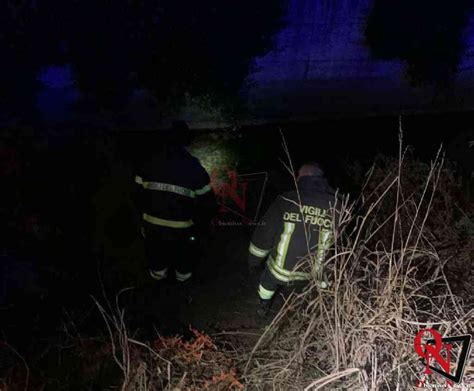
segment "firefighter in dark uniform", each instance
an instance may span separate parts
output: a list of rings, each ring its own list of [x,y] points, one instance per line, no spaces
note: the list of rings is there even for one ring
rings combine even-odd
[[[270,307],[271,300],[279,286],[292,285],[296,282],[309,280],[314,272],[321,288],[327,287],[327,282],[323,281],[322,274],[322,268],[325,257],[332,243],[333,233],[333,220],[330,207],[335,201],[335,193],[329,186],[320,165],[316,163],[303,164],[298,173],[297,184],[298,190],[291,191],[278,196],[261,220],[254,231],[249,248],[249,266],[251,270],[255,269],[262,261],[266,260],[265,268],[260,278],[260,283],[258,289],[260,304],[257,312],[261,316],[266,315]]]
[[[135,181],[137,188],[137,201],[142,220],[142,232],[145,244],[145,251],[150,267],[149,273],[152,278],[159,281],[165,279],[172,270],[177,281],[184,283],[192,277],[192,270],[197,258],[196,239],[197,232],[202,232],[211,220],[217,208],[215,198],[210,183],[210,177],[199,161],[188,152],[185,147],[190,142],[190,134],[186,122],[179,121],[174,123],[163,146],[157,146],[158,152],[146,158],[146,161],[136,174]]]

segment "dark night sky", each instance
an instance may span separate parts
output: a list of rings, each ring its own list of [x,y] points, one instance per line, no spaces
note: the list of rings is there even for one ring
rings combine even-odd
[[[155,122],[164,116],[188,115],[188,120],[198,120],[217,108],[219,120],[245,115],[246,107],[256,118],[311,116],[318,112],[385,113],[401,110],[470,108],[471,87],[474,83],[474,25],[470,2],[460,1],[453,5],[441,0],[412,2],[403,0],[392,4],[378,0],[340,0],[328,2],[316,0],[262,1],[257,3],[246,0],[233,5],[213,0],[199,3],[167,0],[105,4],[92,1],[64,2],[57,0],[25,1],[2,2],[0,41],[3,59],[1,76],[3,117],[20,117],[31,121],[61,122],[92,114],[99,115],[105,112],[120,113],[134,111],[128,120],[131,127],[137,117],[146,117],[151,112],[150,121]],[[199,105],[199,110],[182,110],[185,105]]]
[[[232,4],[214,0],[198,2],[162,0],[154,1],[105,3],[89,0],[78,2],[65,2],[57,0],[28,1],[2,1],[0,12],[2,30],[0,34],[0,47],[3,52],[0,75],[1,101],[4,114],[33,118],[37,104],[46,118],[54,119],[53,107],[57,104],[57,118],[62,119],[67,113],[67,106],[77,100],[75,111],[78,115],[122,112],[136,91],[147,90],[154,97],[159,114],[177,113],[188,95],[204,97],[212,104],[216,102],[227,108],[236,106],[242,81],[248,72],[249,60],[267,49],[275,32],[281,27],[281,18],[285,1],[264,0],[257,3],[247,0]]]
[[[473,107],[474,71],[474,15],[471,2],[460,1],[454,4],[443,1],[407,1],[341,0],[335,1],[295,0],[290,2],[287,14],[285,27],[277,34],[274,49],[256,59],[256,69],[250,76],[249,100],[258,114],[267,117],[289,116],[306,117],[322,113],[343,114],[397,114],[401,112],[457,110],[468,110]]]

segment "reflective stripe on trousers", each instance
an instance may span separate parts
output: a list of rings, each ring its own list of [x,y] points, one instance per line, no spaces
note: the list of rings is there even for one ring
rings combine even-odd
[[[259,287],[258,292],[260,299],[265,300],[270,300],[273,296],[275,292],[267,289],[262,286],[262,284],[260,284]]]
[[[153,279],[158,280],[162,280],[166,278],[168,273],[168,268],[166,268],[162,270],[151,270],[150,268],[150,275]]]
[[[184,274],[177,271],[175,271],[177,281],[181,282],[185,282],[186,281],[192,277],[192,273],[191,272],[187,273],[184,273]]]
[[[154,279],[159,281],[165,279],[168,275],[168,268],[161,270],[151,270],[150,268],[150,276]],[[192,277],[192,273],[191,272],[187,273],[181,273],[177,271],[175,271],[176,280],[180,282],[184,282],[188,280]]]

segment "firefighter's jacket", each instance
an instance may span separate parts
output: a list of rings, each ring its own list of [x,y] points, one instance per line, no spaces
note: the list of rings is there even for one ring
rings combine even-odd
[[[324,177],[304,176],[298,179],[298,192],[294,190],[278,196],[256,227],[249,248],[249,264],[254,265],[266,259],[266,266],[275,278],[284,283],[299,280],[308,280],[313,272],[319,272],[329,249],[332,244],[333,232],[333,219],[330,207],[335,205],[335,193],[328,185]]]
[[[211,188],[210,177],[198,160],[182,147],[166,147],[143,164],[137,171],[135,178],[136,190],[135,194],[137,206],[141,212],[144,224],[150,228],[157,227],[165,227],[173,229],[183,229],[192,227],[196,225],[204,225],[210,221],[217,207],[214,194]]]

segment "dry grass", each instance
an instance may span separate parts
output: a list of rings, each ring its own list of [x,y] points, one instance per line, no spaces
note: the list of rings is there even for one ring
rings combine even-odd
[[[451,210],[437,209],[432,217],[433,205],[438,206],[445,196],[445,188],[439,188],[444,174],[442,157],[438,154],[422,178],[415,172],[416,185],[405,186],[410,174],[406,169],[405,154],[400,147],[398,163],[380,177],[375,166],[369,173],[360,198],[352,202],[347,198],[337,198],[333,210],[335,245],[334,251],[325,264],[325,270],[333,284],[329,289],[319,289],[318,279],[314,278],[302,293],[292,293],[254,348],[244,367],[243,380],[249,389],[306,390],[333,389],[370,390],[401,390],[412,389],[421,373],[413,346],[414,337],[420,329],[432,327],[444,335],[466,334],[474,327],[474,311],[452,292],[445,270],[450,258],[441,258],[435,242],[440,235],[452,229],[446,216]],[[446,227],[440,227],[436,220],[443,219]]]
[[[229,351],[225,352],[218,348],[212,339],[207,335],[191,328],[193,336],[192,340],[185,341],[181,336],[165,337],[158,335],[156,339],[148,343],[140,342],[129,335],[124,319],[124,311],[119,308],[117,295],[116,304],[114,308],[109,305],[107,309],[94,299],[105,321],[111,342],[109,350],[115,362],[123,374],[120,388],[124,391],[179,390],[239,390],[245,388],[238,379],[232,358]]]
[[[355,200],[337,196],[333,208],[335,246],[325,263],[324,277],[333,283],[326,289],[320,289],[321,272],[313,272],[314,278],[301,293],[292,293],[251,351],[222,350],[206,335],[193,330],[195,339],[186,342],[179,338],[158,338],[148,346],[129,337],[123,321],[123,313],[118,309],[109,313],[97,303],[107,325],[112,343],[111,352],[123,375],[122,390],[146,390],[247,389],[306,390],[332,389],[371,390],[404,390],[413,388],[422,371],[413,347],[414,337],[421,328],[434,328],[444,335],[467,334],[474,326],[474,309],[451,291],[450,280],[445,273],[454,255],[462,253],[461,239],[452,226],[454,215],[451,209],[456,206],[451,196],[452,177],[443,167],[444,162],[439,152],[429,167],[407,158],[400,139],[400,153],[398,158],[373,167],[367,175],[360,197]],[[305,261],[311,264],[313,248]],[[287,168],[295,175],[290,158]],[[447,249],[458,251],[450,254]]]
[[[422,371],[413,347],[415,335],[422,328],[434,328],[444,335],[467,334],[474,328],[474,307],[462,289],[452,290],[453,275],[459,274],[467,287],[474,238],[462,236],[455,227],[456,211],[469,215],[453,196],[457,185],[439,152],[430,166],[417,162],[403,150],[401,136],[399,159],[381,158],[368,173],[360,196],[354,200],[340,196],[336,197],[333,212],[335,246],[324,265],[324,273],[313,271],[313,278],[303,291],[290,295],[277,315],[265,329],[258,342],[250,351],[243,347],[238,351],[227,345],[219,346],[206,334],[191,329],[194,337],[189,340],[159,336],[148,344],[137,340],[127,330],[118,295],[115,302],[103,305],[94,299],[105,322],[109,340],[93,347],[99,354],[90,356],[83,374],[96,375],[98,362],[111,357],[121,372],[114,385],[125,391],[172,390],[227,390],[231,389],[274,390],[405,390],[413,388]],[[322,276],[332,283],[328,289],[319,289]],[[311,266],[314,249],[308,247],[308,257],[304,260]],[[21,386],[28,388],[28,365],[22,362],[27,374]],[[287,169],[295,176],[288,149]],[[16,389],[0,381],[0,389]]]

